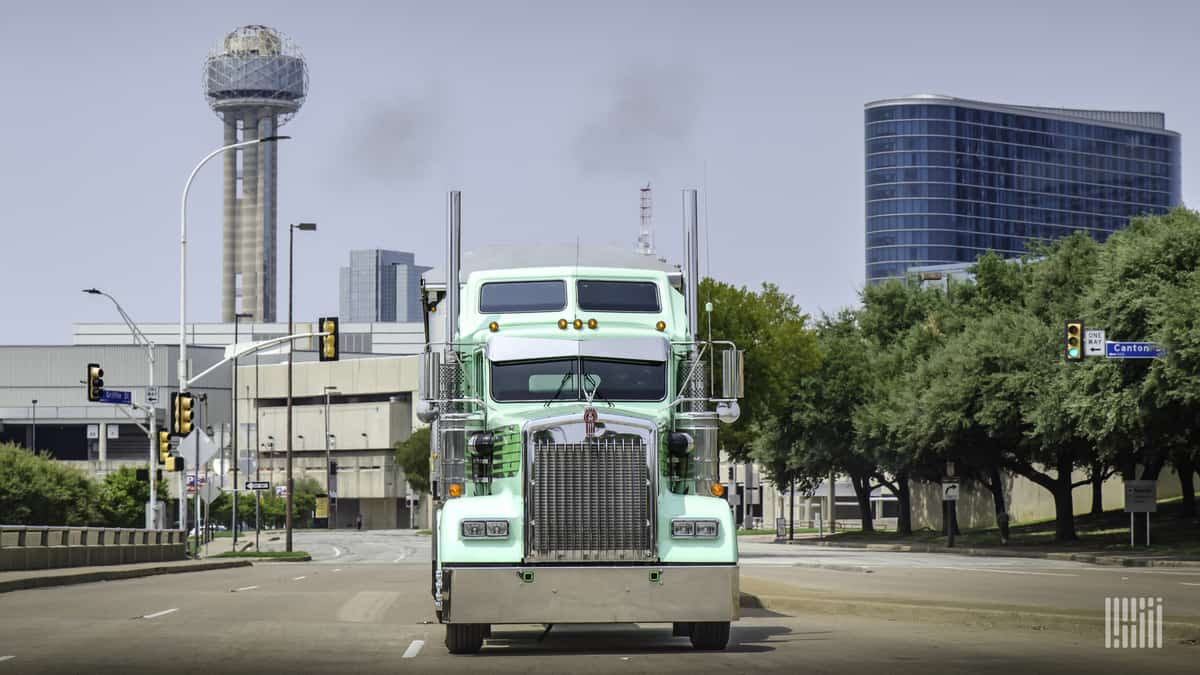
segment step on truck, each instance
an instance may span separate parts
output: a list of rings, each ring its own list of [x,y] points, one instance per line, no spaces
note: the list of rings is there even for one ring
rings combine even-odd
[[[683,200],[686,259],[681,271],[651,256],[612,255],[580,245],[562,248],[556,260],[552,246],[532,245],[511,256],[492,249],[474,254],[470,270],[463,270],[459,192],[448,194],[448,253],[440,284],[433,272],[422,286],[427,343],[422,359],[417,417],[430,425],[434,512],[432,592],[437,618],[446,626],[446,646],[452,654],[477,653],[495,625],[585,623],[671,623],[676,636],[688,636],[696,649],[724,649],[739,606],[736,530],[719,476],[718,424],[736,422],[742,390],[743,355],[731,342],[701,338],[698,323],[698,272],[696,191],[686,189]]]

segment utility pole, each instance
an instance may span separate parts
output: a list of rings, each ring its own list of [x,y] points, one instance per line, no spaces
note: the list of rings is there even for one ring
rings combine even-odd
[[[238,509],[239,477],[238,428],[238,404],[237,400],[238,384],[238,360],[237,355],[239,332],[239,319],[244,318],[249,318],[254,315],[247,313],[235,313],[234,318],[234,343],[235,355],[232,361],[232,439],[233,473],[232,520],[231,524],[233,543],[233,550],[237,551],[238,523],[239,525]]]
[[[324,389],[325,401],[324,422],[326,465],[326,490],[329,503],[329,511],[327,515],[327,529],[335,529],[336,521],[336,498],[335,475],[332,470],[331,456],[332,436],[330,432],[330,395],[337,392],[336,387],[326,385]]]
[[[293,501],[294,497],[293,470],[293,372],[295,343],[291,340],[288,351],[287,386],[286,461],[286,551],[293,552]],[[288,296],[288,335],[294,335],[294,230],[313,231],[318,227],[315,223],[289,224],[289,273]]]

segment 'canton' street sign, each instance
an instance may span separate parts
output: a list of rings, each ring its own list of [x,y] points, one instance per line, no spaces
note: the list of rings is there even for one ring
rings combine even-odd
[[[1164,355],[1165,351],[1155,343],[1149,342],[1111,342],[1105,342],[1105,357],[1111,359],[1156,358]]]

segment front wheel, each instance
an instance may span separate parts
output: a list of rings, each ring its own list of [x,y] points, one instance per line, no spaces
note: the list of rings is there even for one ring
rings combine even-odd
[[[730,631],[730,622],[696,622],[691,625],[690,637],[693,647],[699,650],[723,650],[728,642]]]
[[[445,644],[450,654],[473,654],[480,651],[486,634],[490,633],[490,624],[446,624],[446,631]]]

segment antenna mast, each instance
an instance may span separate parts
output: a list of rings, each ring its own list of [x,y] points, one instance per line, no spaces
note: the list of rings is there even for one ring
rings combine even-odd
[[[640,228],[637,243],[636,252],[642,255],[652,256],[656,254],[654,245],[651,221],[652,211],[652,202],[651,187],[648,182],[640,191]]]

